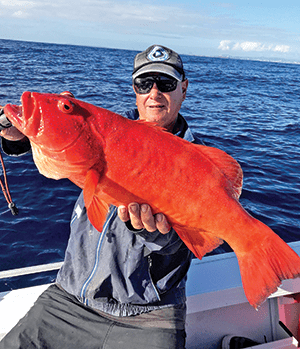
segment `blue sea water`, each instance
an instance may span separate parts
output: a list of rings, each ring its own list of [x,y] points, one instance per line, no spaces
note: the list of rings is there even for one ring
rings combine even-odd
[[[244,172],[244,185],[240,202],[251,214],[268,225],[287,242],[300,241],[300,148],[300,105],[299,101],[300,87],[300,65],[291,64],[182,55],[189,83],[187,98],[181,110],[195,133],[201,137],[205,143],[224,150],[238,160]],[[136,105],[131,83],[132,60],[137,52],[125,50],[0,40],[0,105],[11,103],[19,104],[21,94],[26,91],[59,93],[68,89],[78,98],[121,114]],[[14,218],[9,211],[4,197],[0,198],[0,270],[4,270],[59,261],[63,260],[69,233],[69,220],[74,203],[80,190],[67,180],[54,181],[41,176],[35,167],[30,154],[20,157],[4,156],[12,198],[18,207],[20,214]],[[53,280],[56,273],[47,273],[42,275],[0,281],[0,290],[12,289]]]

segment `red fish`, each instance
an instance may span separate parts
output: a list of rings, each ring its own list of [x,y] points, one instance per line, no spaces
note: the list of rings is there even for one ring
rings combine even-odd
[[[109,205],[127,205],[132,202],[147,203],[152,207],[154,213],[162,212],[187,246],[199,259],[225,241],[232,247],[238,259],[244,290],[250,304],[256,308],[279,286],[282,280],[300,276],[300,257],[266,225],[251,216],[243,209],[238,200],[242,186],[242,171],[238,163],[230,156],[224,152],[215,148],[192,144],[146,122],[129,120],[112,112],[75,99],[71,94],[65,93],[61,95],[24,92],[22,96],[22,106],[7,105],[4,110],[11,123],[30,139],[35,163],[41,174],[54,179],[67,178],[83,189],[88,216],[95,228],[101,231]]]

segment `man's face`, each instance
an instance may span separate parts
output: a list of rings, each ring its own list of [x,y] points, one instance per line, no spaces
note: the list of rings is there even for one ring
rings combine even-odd
[[[154,122],[160,126],[165,128],[171,132],[176,121],[178,113],[184,100],[186,96],[186,92],[188,85],[188,80],[177,83],[177,87],[174,91],[168,92],[161,92],[157,87],[155,82],[150,92],[146,94],[138,94],[135,90],[136,96],[136,104],[139,112],[140,120],[144,120],[150,122]]]

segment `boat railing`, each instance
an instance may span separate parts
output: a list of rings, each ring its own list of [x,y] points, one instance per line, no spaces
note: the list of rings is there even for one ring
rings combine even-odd
[[[10,270],[0,271],[0,280],[3,279],[33,274],[38,273],[51,271],[60,269],[61,265],[62,266],[63,262],[56,262],[54,263],[32,266],[21,268],[14,269]]]

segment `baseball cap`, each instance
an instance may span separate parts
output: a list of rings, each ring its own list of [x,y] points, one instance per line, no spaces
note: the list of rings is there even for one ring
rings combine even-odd
[[[153,72],[163,73],[173,77],[179,81],[183,80],[185,75],[184,72],[182,60],[178,54],[172,50],[166,47],[157,45],[152,45],[144,51],[139,53],[135,56],[134,63],[134,69],[132,75],[133,79],[142,74]]]

